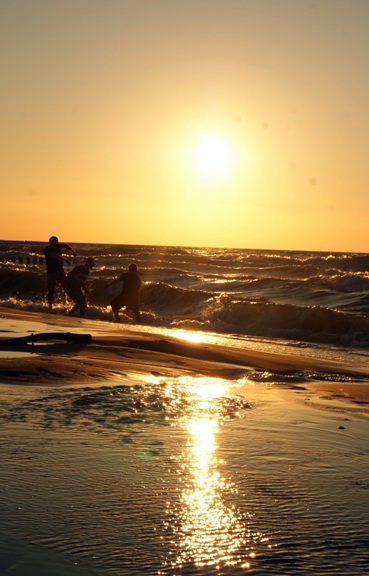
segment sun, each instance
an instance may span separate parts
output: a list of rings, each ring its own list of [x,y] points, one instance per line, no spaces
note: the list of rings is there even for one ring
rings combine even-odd
[[[199,137],[195,151],[195,161],[197,168],[202,175],[219,177],[227,175],[230,166],[231,154],[229,145],[223,138],[212,136],[206,136]]]

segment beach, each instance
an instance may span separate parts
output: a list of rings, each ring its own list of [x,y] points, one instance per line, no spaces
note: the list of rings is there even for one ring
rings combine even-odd
[[[369,139],[367,93],[369,2],[257,0],[53,1],[3,1],[0,8],[3,46],[2,136],[0,279],[0,576],[369,576],[369,241],[365,234],[369,206],[366,146]]]
[[[148,331],[137,325],[124,325],[100,322],[47,313],[34,313],[16,309],[0,308],[1,329],[0,340],[40,333],[81,334],[92,334],[91,343],[67,343],[62,337],[51,342],[42,339],[36,344],[4,346],[0,354],[1,379],[2,383],[53,384],[99,381],[105,382],[123,374],[127,377],[160,372],[161,376],[180,376],[186,374],[206,375],[236,380],[245,368],[252,367],[258,370],[287,374],[305,370],[314,370],[341,375],[362,376],[369,375],[369,367],[366,361],[358,363],[356,359],[351,363],[324,360],[301,355],[289,355],[251,349],[231,348],[221,344],[211,345],[211,336],[201,345],[191,336],[191,332],[181,332],[179,337],[153,330]],[[364,381],[359,383],[347,381],[328,381],[303,383],[313,392],[330,394],[335,398],[352,402],[354,406],[363,402],[363,415],[366,411],[365,404],[369,402],[369,383]],[[22,363],[13,361],[18,354]]]
[[[2,442],[1,539],[0,573],[5,575],[46,574],[82,574],[297,574],[366,574],[369,519],[368,365],[355,357],[352,363],[269,350],[251,343],[242,349],[210,335],[161,331],[157,328],[68,317],[61,315],[1,308],[0,340],[36,334],[91,334],[90,343],[69,343],[60,339],[0,348],[0,370]],[[329,375],[321,379],[297,377],[302,372]]]

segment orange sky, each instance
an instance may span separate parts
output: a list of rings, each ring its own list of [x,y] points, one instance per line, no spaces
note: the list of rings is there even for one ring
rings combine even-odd
[[[366,0],[118,0],[14,0],[0,3],[1,119],[0,189],[2,213],[0,238],[7,239],[47,240],[53,234],[66,241],[348,251],[369,252],[368,216],[369,206],[367,156],[369,140],[369,42],[368,38],[369,4]],[[205,161],[198,161],[198,147],[209,141],[218,144],[205,151]]]

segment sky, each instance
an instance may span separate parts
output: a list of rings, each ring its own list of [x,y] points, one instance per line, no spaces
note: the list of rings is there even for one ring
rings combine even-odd
[[[0,0],[0,161],[1,239],[46,241],[52,234],[66,242],[79,242],[362,252],[369,252],[369,66],[369,0]]]

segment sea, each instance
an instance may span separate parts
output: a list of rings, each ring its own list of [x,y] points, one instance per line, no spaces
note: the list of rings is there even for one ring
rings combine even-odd
[[[266,338],[276,342],[282,341],[293,345],[320,344],[351,349],[361,348],[365,350],[369,345],[369,254],[183,247],[98,244],[72,244],[78,255],[66,269],[66,273],[75,264],[81,264],[87,256],[93,256],[96,260],[89,281],[90,291],[87,318],[113,321],[105,288],[109,282],[125,271],[131,261],[137,262],[142,280],[141,301],[142,320],[145,325],[233,335],[244,337]],[[47,310],[46,291],[46,273],[43,258],[44,242],[29,242],[0,241],[0,306],[21,308],[26,310],[41,312]],[[64,314],[72,306],[61,289],[55,296],[54,311]],[[123,309],[122,321],[131,319]]]
[[[297,373],[243,368],[239,381],[230,382],[225,378],[170,376],[155,371],[145,380],[116,372],[115,381],[96,382],[91,368],[91,384],[33,386],[0,383],[1,464],[0,469],[0,573],[6,576],[67,576],[209,576],[330,575],[363,576],[369,573],[369,459],[368,404],[358,402],[349,404],[326,393],[320,404],[306,386],[312,382],[369,385],[366,371],[336,372],[333,365],[365,366],[369,359],[369,254],[346,253],[79,243],[70,243],[78,254],[65,271],[92,255],[96,263],[90,275],[86,322],[117,330],[109,304],[108,284],[136,261],[142,281],[140,300],[142,324],[138,327],[129,311],[120,311],[123,329],[142,330],[165,338],[170,335],[208,346],[228,346],[282,354],[286,359],[293,355],[332,361],[332,370],[305,369]],[[4,241],[0,241],[0,307],[47,313],[44,242]],[[56,289],[54,315],[65,315],[72,306],[61,289]],[[247,392],[237,395],[237,385]]]

